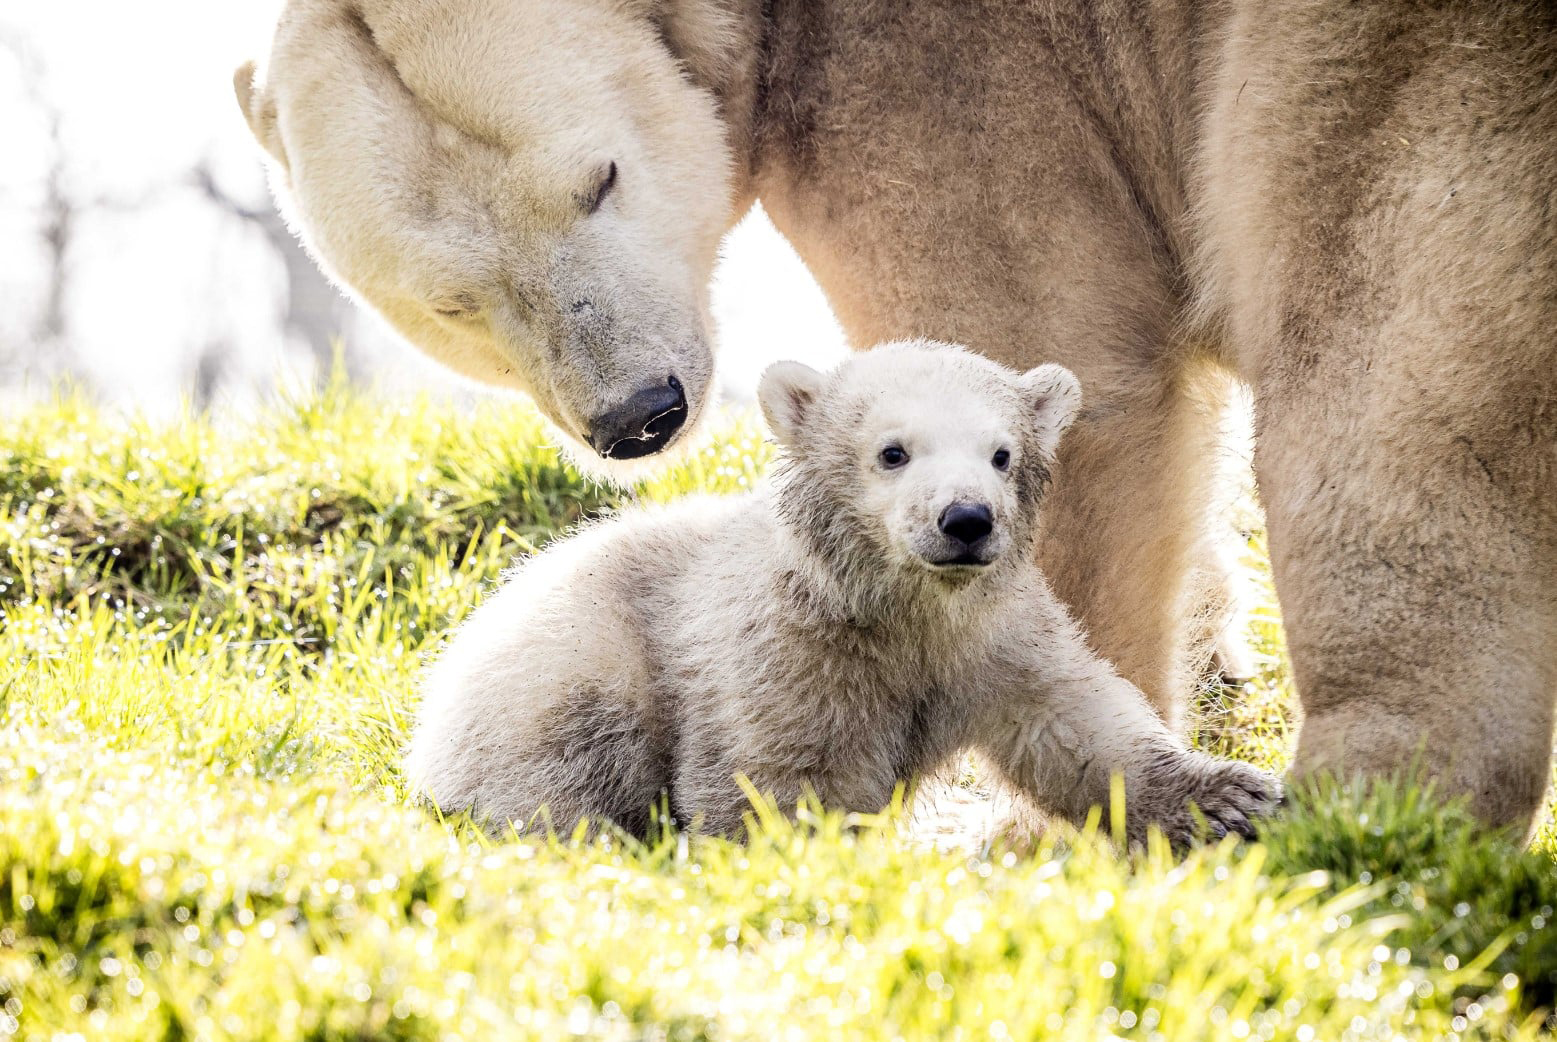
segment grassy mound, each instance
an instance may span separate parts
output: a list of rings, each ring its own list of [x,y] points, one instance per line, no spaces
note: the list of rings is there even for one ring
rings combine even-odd
[[[1258,844],[1123,858],[1092,834],[1057,834],[1032,853],[947,854],[904,836],[900,815],[849,822],[811,807],[796,826],[765,808],[747,844],[671,835],[651,844],[489,841],[459,822],[439,822],[407,797],[396,761],[416,704],[418,676],[443,637],[485,594],[511,559],[618,500],[562,468],[528,411],[494,405],[374,404],[337,389],[234,430],[194,418],[159,428],[123,421],[70,398],[11,418],[0,438],[0,1035],[31,1039],[490,1039],[577,1036],[629,1039],[1214,1038],[1301,1039],[1495,1037],[1534,1033],[1557,994],[1557,869],[1550,823],[1532,852],[1519,852],[1417,790],[1307,791]],[[1290,700],[1273,609],[1256,627],[1269,672],[1226,708],[1207,693],[1204,744],[1271,765],[1284,758]],[[768,453],[753,424],[735,416],[713,445],[638,496],[736,490],[756,480]]]

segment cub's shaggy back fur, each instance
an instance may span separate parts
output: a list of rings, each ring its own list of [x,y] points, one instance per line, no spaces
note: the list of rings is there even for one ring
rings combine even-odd
[[[744,498],[689,500],[661,510],[626,512],[554,545],[525,565],[458,635],[433,675],[408,761],[411,775],[441,807],[523,825],[543,820],[566,830],[581,818],[606,819],[639,833],[662,792],[677,820],[725,833],[739,829],[747,804],[736,778],[742,775],[789,807],[808,789],[834,807],[874,811],[887,803],[897,783],[936,768],[962,748],[975,747],[1040,808],[1076,819],[1107,797],[1110,775],[1123,774],[1133,833],[1157,823],[1179,841],[1193,834],[1192,801],[1219,830],[1245,830],[1275,795],[1274,783],[1258,770],[1191,752],[1156,717],[1140,692],[1090,653],[1078,628],[1050,594],[1034,562],[1034,536],[1056,446],[1080,399],[1074,376],[1054,365],[1019,374],[944,344],[911,343],[877,349],[826,375],[786,362],[765,373],[759,396],[785,454],[770,488]],[[965,531],[949,520],[957,509],[988,522]]]

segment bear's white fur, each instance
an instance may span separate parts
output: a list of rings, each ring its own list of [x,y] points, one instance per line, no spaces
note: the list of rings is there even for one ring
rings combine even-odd
[[[1191,751],[1156,716],[1140,691],[1089,651],[1080,629],[1049,591],[1033,559],[1037,518],[1058,442],[1080,403],[1079,385],[1067,369],[1047,364],[1022,375],[958,348],[915,341],[878,348],[826,375],[784,362],[764,374],[759,399],[784,452],[770,488],[737,499],[690,499],[664,509],[627,511],[555,544],[528,562],[458,633],[432,675],[407,762],[411,778],[446,810],[471,810],[486,820],[570,828],[581,818],[607,819],[641,834],[661,792],[677,820],[721,833],[738,830],[747,807],[738,774],[789,808],[808,790],[833,807],[874,812],[888,802],[897,783],[936,769],[961,749],[974,748],[1041,810],[1076,820],[1109,798],[1111,776],[1123,776],[1129,834],[1137,839],[1153,824],[1178,842],[1194,836],[1193,802],[1217,833],[1250,831],[1250,818],[1272,808],[1275,780],[1252,767]],[[989,534],[949,535],[946,510],[989,510]]]
[[[613,418],[634,387],[685,385],[687,432],[705,403],[710,368],[705,287],[720,231],[758,199],[816,276],[854,344],[925,335],[963,342],[1017,370],[1059,362],[1084,381],[1089,404],[1064,442],[1066,481],[1045,506],[1043,572],[1101,652],[1173,722],[1189,687],[1181,671],[1216,444],[1213,402],[1229,373],[1250,385],[1258,419],[1255,462],[1303,717],[1294,770],[1387,775],[1417,767],[1494,824],[1530,827],[1549,781],[1557,698],[1557,234],[1550,173],[1557,165],[1557,9],[1547,0],[1427,4],[1403,0],[1088,0],[970,5],[936,0],[289,0],[264,78],[240,71],[239,101],[276,167],[275,185],[317,257],[417,343],[475,378],[527,390],[577,449],[592,418]],[[598,207],[594,201],[613,160],[620,178]]]
[[[235,74],[239,103],[269,157],[278,200],[312,252],[340,283],[382,313],[403,335],[458,372],[531,395],[581,465],[602,465],[588,443],[591,421],[651,383],[674,376],[686,390],[689,431],[712,393],[713,361],[708,324],[708,287],[721,237],[735,219],[730,155],[712,96],[688,82],[658,36],[641,30],[646,15],[633,4],[537,6],[500,0],[295,0],[279,23],[262,89],[251,62]],[[612,61],[595,66],[578,64],[575,54],[601,40],[613,41]],[[611,472],[620,479],[634,468],[620,463]]]

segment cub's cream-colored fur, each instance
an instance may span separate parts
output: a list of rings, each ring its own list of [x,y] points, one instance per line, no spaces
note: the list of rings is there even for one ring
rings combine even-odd
[[[922,335],[960,342],[1018,370],[1058,362],[1080,377],[1088,402],[1065,441],[1038,551],[1045,574],[1101,652],[1175,725],[1183,708],[1186,623],[1193,611],[1216,450],[1217,398],[1231,377],[1249,386],[1257,415],[1255,465],[1304,719],[1294,769],[1378,775],[1418,764],[1492,823],[1529,826],[1550,778],[1557,657],[1557,4],[1537,0],[289,0],[264,76],[239,72],[239,100],[274,163],[276,189],[316,256],[428,352],[477,378],[529,392],[587,464],[586,424],[672,375],[685,387],[688,415],[704,408],[712,362],[705,288],[720,236],[757,198],[806,261],[856,345]]]
[[[1089,650],[1079,628],[1049,591],[1034,560],[1034,533],[1057,442],[1079,406],[1080,389],[1068,370],[1048,364],[1021,375],[957,348],[920,342],[880,347],[827,374],[784,362],[764,374],[759,398],[784,452],[771,488],[740,498],[694,500],[616,515],[550,547],[530,561],[460,630],[433,674],[407,761],[410,775],[441,807],[523,826],[544,820],[565,831],[581,818],[607,819],[641,834],[661,792],[677,820],[722,833],[737,830],[749,805],[736,780],[742,774],[785,807],[812,790],[829,806],[873,812],[887,804],[897,783],[936,769],[960,749],[975,748],[1039,808],[1076,821],[1109,797],[1111,775],[1123,775],[1130,836],[1155,825],[1181,843],[1195,836],[1194,804],[1217,834],[1249,831],[1251,817],[1270,811],[1278,791],[1275,780],[1248,765],[1193,752],[1159,720],[1140,691]],[[947,510],[988,508],[993,529],[966,544],[947,535]]]

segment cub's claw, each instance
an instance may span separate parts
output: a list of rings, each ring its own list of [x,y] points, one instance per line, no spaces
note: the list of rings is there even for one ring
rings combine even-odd
[[[1145,781],[1126,799],[1127,831],[1131,843],[1140,843],[1155,825],[1175,847],[1186,847],[1205,838],[1218,840],[1232,833],[1250,840],[1256,837],[1255,820],[1272,814],[1280,804],[1283,794],[1277,777],[1242,762],[1218,759],[1196,752],[1182,751],[1154,763]]]

